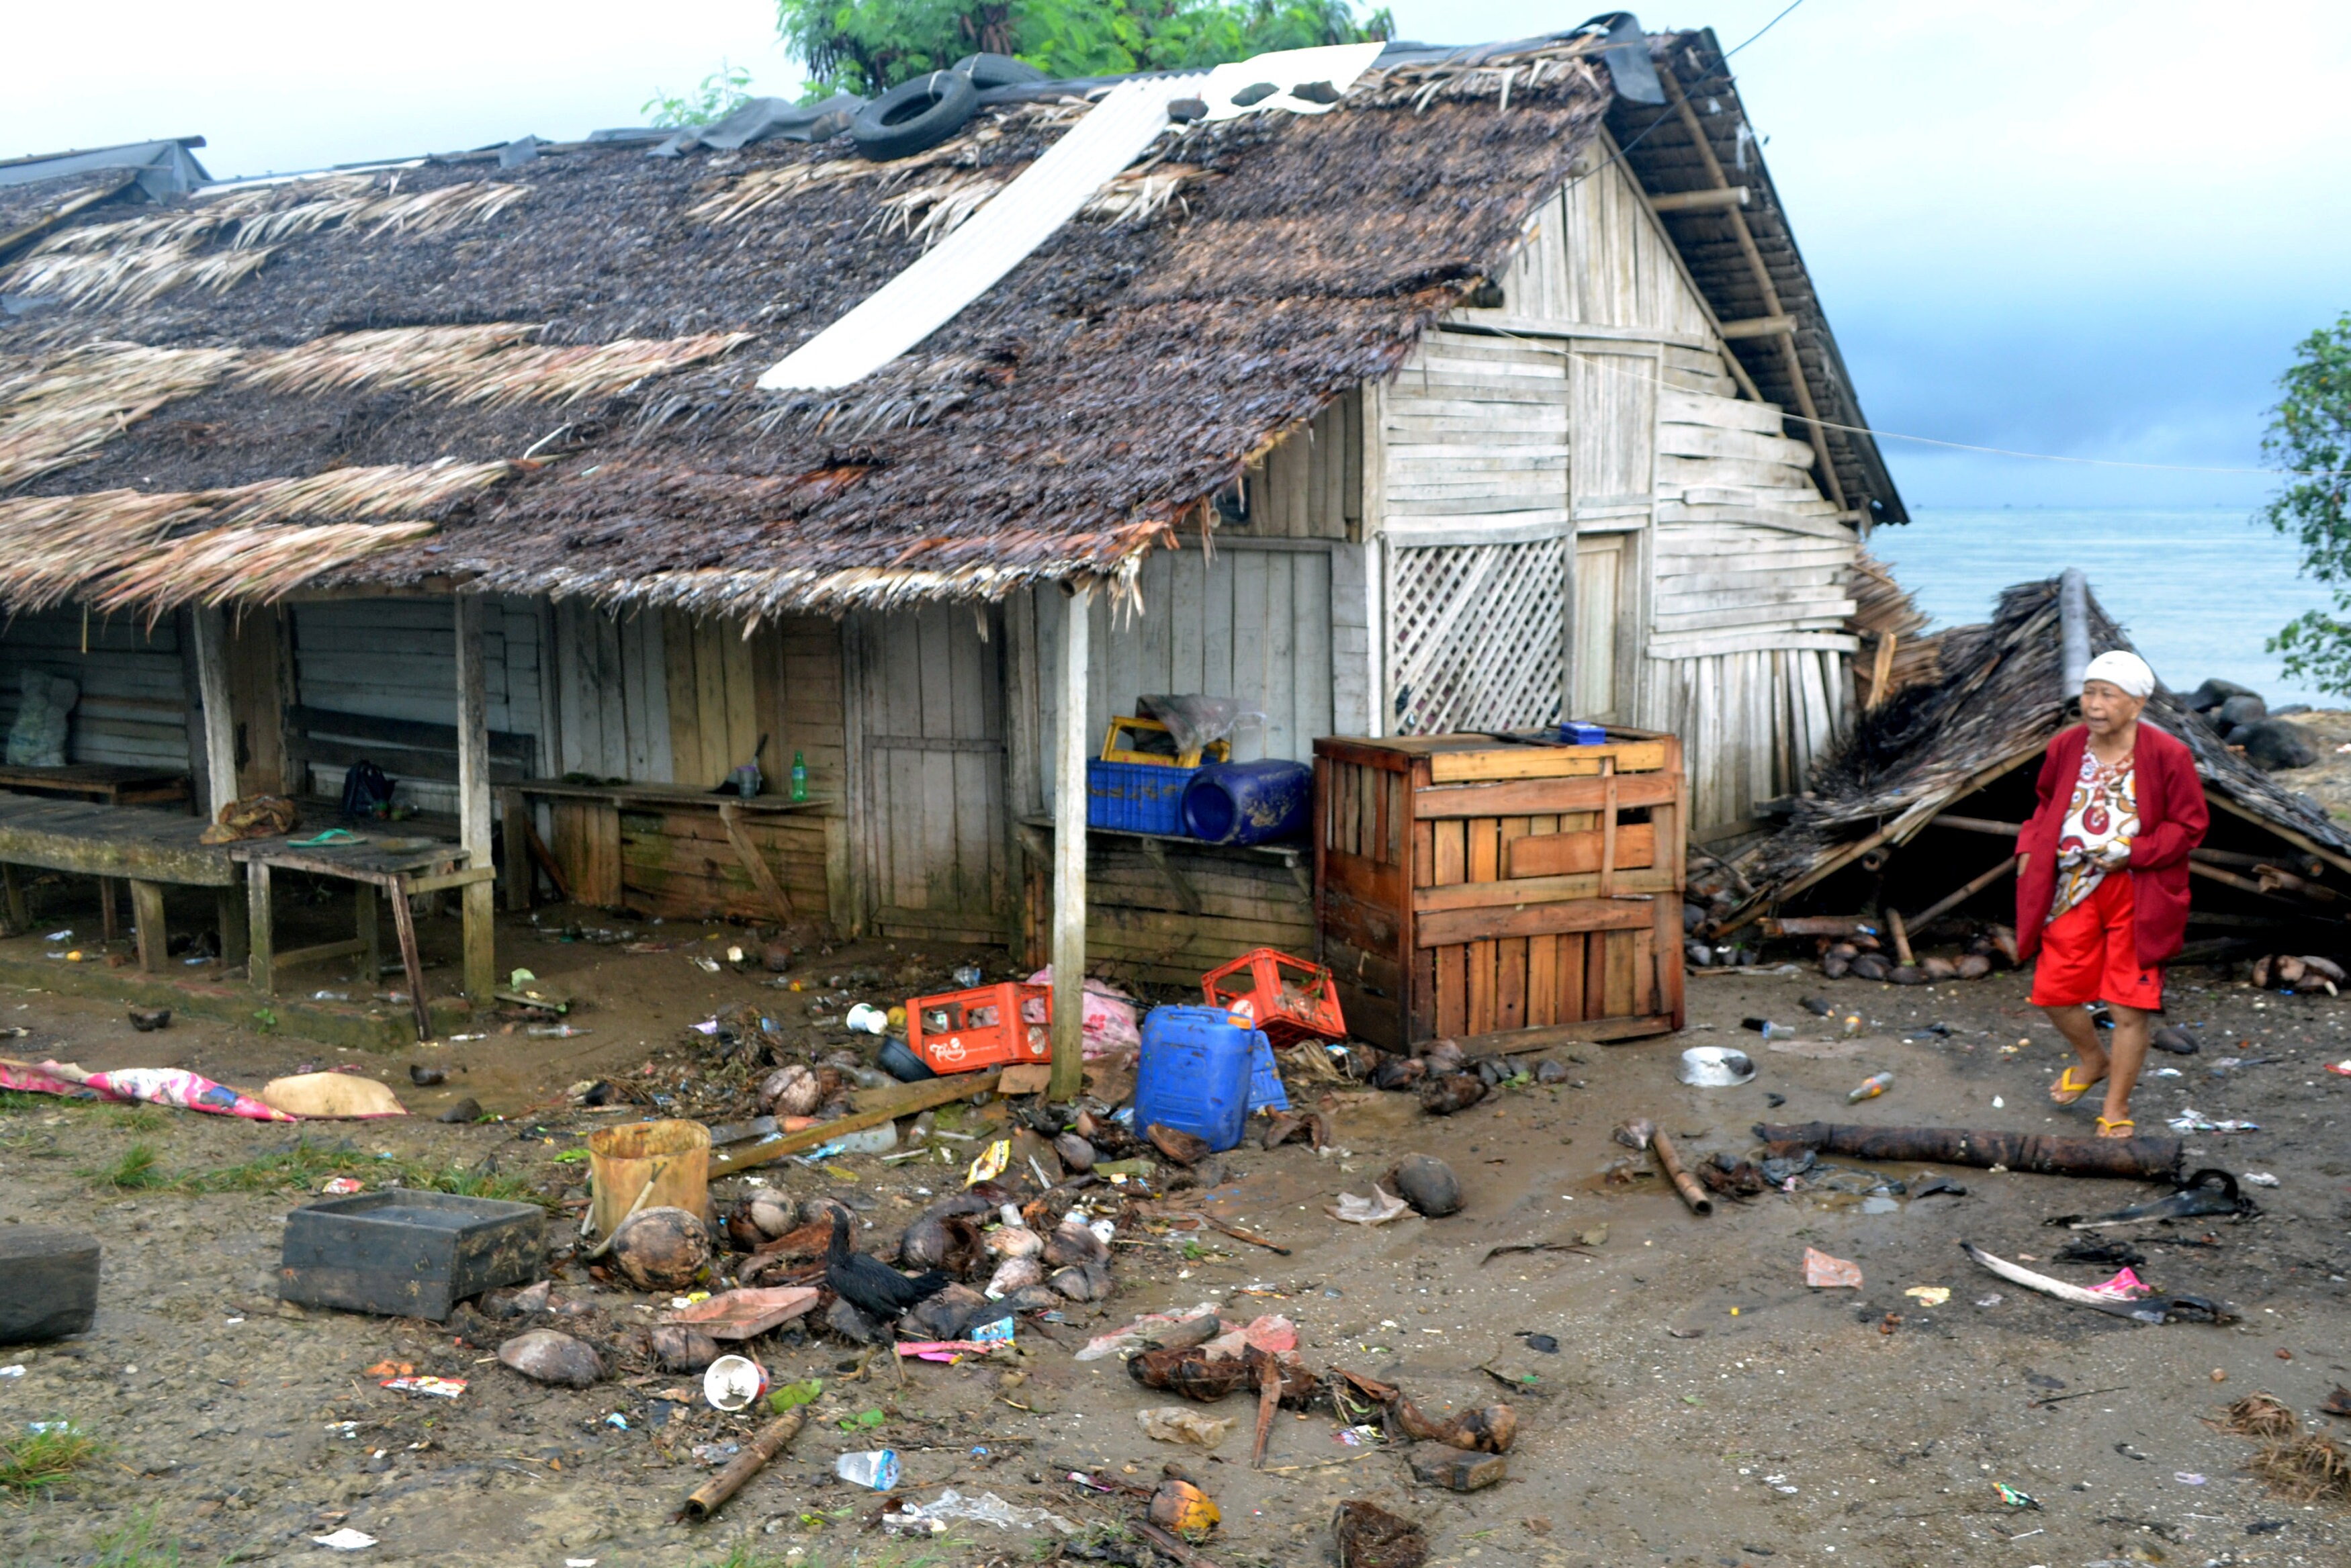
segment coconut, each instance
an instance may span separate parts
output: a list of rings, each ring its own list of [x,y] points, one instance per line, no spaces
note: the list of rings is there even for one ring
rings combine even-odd
[[[904,1268],[920,1271],[942,1266],[954,1247],[954,1239],[944,1220],[923,1215],[908,1225],[902,1235],[899,1249],[899,1262]]]
[[[682,1290],[691,1285],[712,1256],[711,1238],[701,1219],[684,1210],[670,1206],[643,1210],[627,1220],[615,1231],[611,1254],[624,1275],[638,1288],[650,1291]]]
[[[1082,1174],[1090,1172],[1097,1158],[1093,1146],[1086,1139],[1073,1133],[1064,1133],[1053,1139],[1053,1147],[1065,1169],[1071,1174]]]
[[[574,1337],[549,1328],[528,1331],[504,1344],[496,1353],[499,1363],[538,1383],[581,1388],[590,1387],[604,1376],[604,1366],[593,1348]]]
[[[857,1217],[854,1211],[838,1199],[827,1197],[815,1197],[804,1200],[799,1204],[795,1230],[820,1223],[830,1226],[836,1213],[849,1220],[853,1228],[857,1223]]]
[[[1108,1245],[1085,1224],[1065,1221],[1057,1228],[1044,1244],[1044,1260],[1050,1266],[1062,1267],[1106,1260],[1109,1254]]]
[[[1992,966],[1989,954],[1970,953],[1959,960],[1956,968],[1958,978],[1970,980],[1982,978],[1991,972]]]
[[[1020,1258],[1034,1257],[1044,1251],[1045,1242],[1041,1236],[1025,1226],[1003,1225],[987,1231],[983,1241],[989,1253],[999,1258]]]
[[[1023,1313],[1058,1309],[1067,1298],[1049,1284],[1039,1283],[1023,1287],[1007,1295],[1000,1303],[995,1303],[1001,1312]]]
[[[1099,1261],[1061,1269],[1052,1275],[1049,1282],[1053,1290],[1073,1301],[1084,1303],[1098,1302],[1106,1299],[1112,1293],[1113,1282],[1109,1268]]]
[[[1423,1080],[1419,1089],[1419,1098],[1424,1110],[1429,1115],[1448,1116],[1476,1105],[1487,1096],[1487,1085],[1474,1073],[1455,1073]]]
[[[788,1195],[767,1189],[755,1190],[748,1201],[749,1219],[763,1236],[771,1239],[784,1235],[796,1227],[796,1205]]]
[[[664,1371],[674,1373],[694,1373],[703,1371],[721,1354],[716,1341],[707,1334],[686,1325],[666,1324],[653,1327],[649,1334],[651,1350],[654,1359]]]
[[[1044,1269],[1035,1255],[1007,1257],[995,1270],[985,1288],[985,1293],[992,1298],[1006,1295],[1027,1286],[1040,1282],[1044,1277]]]
[[[1412,1154],[1402,1159],[1389,1174],[1388,1183],[1415,1210],[1426,1217],[1438,1218],[1455,1214],[1463,1205],[1458,1179],[1447,1163],[1426,1155]]]
[[[772,1072],[761,1085],[758,1098],[763,1111],[780,1116],[805,1116],[813,1113],[822,1097],[816,1074],[804,1064],[791,1063]]]

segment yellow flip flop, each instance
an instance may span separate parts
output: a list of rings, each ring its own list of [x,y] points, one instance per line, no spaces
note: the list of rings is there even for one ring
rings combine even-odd
[[[2078,1085],[2072,1082],[2077,1067],[2069,1064],[2061,1074],[2061,1077],[2053,1087],[2052,1099],[2054,1104],[2064,1106],[2074,1104],[2104,1078],[2095,1078]]]
[[[2131,1118],[2110,1119],[2099,1115],[2095,1119],[2101,1137],[2125,1137],[2135,1136],[2135,1121]],[[2119,1132],[2116,1129],[2131,1129],[2130,1133]]]

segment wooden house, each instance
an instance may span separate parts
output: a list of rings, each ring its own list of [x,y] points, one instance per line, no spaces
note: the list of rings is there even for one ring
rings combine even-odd
[[[1315,738],[1524,728],[1574,716],[1679,733],[1699,828],[1798,784],[1850,706],[1849,571],[1867,525],[1902,518],[1711,33],[1615,48],[1579,33],[1464,51],[1392,47],[1330,109],[1176,124],[1047,242],[914,349],[836,391],[762,391],[759,373],[891,280],[1069,131],[1111,83],[1002,89],[947,143],[892,164],[781,140],[648,159],[642,138],[535,145],[205,189],[152,205],[128,185],[0,192],[0,290],[26,304],[0,325],[0,723],[23,668],[57,666],[82,682],[76,757],[189,768],[206,807],[233,792],[333,796],[351,763],[375,761],[486,858],[497,836],[512,900],[530,897],[529,833],[574,898],[657,912],[828,919],[846,932],[1011,944],[1174,984],[1250,945],[1315,946],[1311,853],[1081,832],[1083,758],[1142,694],[1199,691],[1241,701],[1235,756],[1310,758]],[[756,755],[765,784],[747,800],[711,793]],[[1614,74],[1656,76],[1633,102]]]

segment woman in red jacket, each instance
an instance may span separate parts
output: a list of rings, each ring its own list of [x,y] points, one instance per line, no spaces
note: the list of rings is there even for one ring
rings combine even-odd
[[[2038,781],[2039,805],[2020,834],[2017,927],[2021,958],[2039,956],[2031,997],[2079,1054],[2049,1090],[2053,1102],[2069,1106],[2102,1081],[2106,1085],[2098,1136],[2117,1138],[2135,1135],[2128,1105],[2147,1049],[2151,1014],[2161,1010],[2161,965],[2182,946],[2189,907],[2188,857],[2207,832],[2210,816],[2191,753],[2183,742],[2138,719],[2156,685],[2152,670],[2135,653],[2118,650],[2102,654],[2088,665],[2080,699],[2085,722],[2053,737]],[[2114,1019],[2110,1046],[2100,1043],[2086,1004],[2105,1001]]]

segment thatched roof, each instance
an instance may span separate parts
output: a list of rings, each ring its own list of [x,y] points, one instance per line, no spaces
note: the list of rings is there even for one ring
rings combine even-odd
[[[481,587],[745,613],[999,594],[1028,581],[1125,571],[1263,449],[1346,389],[1395,369],[1427,327],[1505,260],[1540,202],[1565,183],[1609,97],[1593,40],[1547,40],[1438,61],[1408,57],[1365,76],[1330,115],[1268,114],[1183,130],[944,330],[876,376],[840,393],[767,395],[757,375],[870,294],[1086,112],[1082,99],[994,108],[934,153],[888,165],[862,162],[841,141],[649,160],[640,147],[575,144],[507,169],[492,153],[306,180],[225,186],[159,207],[99,204],[0,261],[0,292],[49,301],[0,326],[0,603],[78,598],[121,607],[273,596],[304,586]]]
[[[1948,629],[1938,637],[1937,675],[1896,691],[1886,703],[1863,715],[1846,742],[1824,762],[1812,789],[1794,801],[1788,827],[1741,855],[1737,866],[1757,894],[1740,912],[1774,906],[1828,877],[1870,846],[1907,843],[1942,811],[2008,771],[2034,769],[2052,735],[2073,720],[2063,681],[2058,579],[2013,586],[2002,594],[1991,623]],[[2211,725],[2168,689],[2158,687],[2143,717],[2189,745],[2209,795],[2293,842],[2306,843],[2351,871],[2351,838],[2308,798],[2289,791],[2226,746]],[[2133,645],[2091,597],[2088,619],[2092,654]]]

